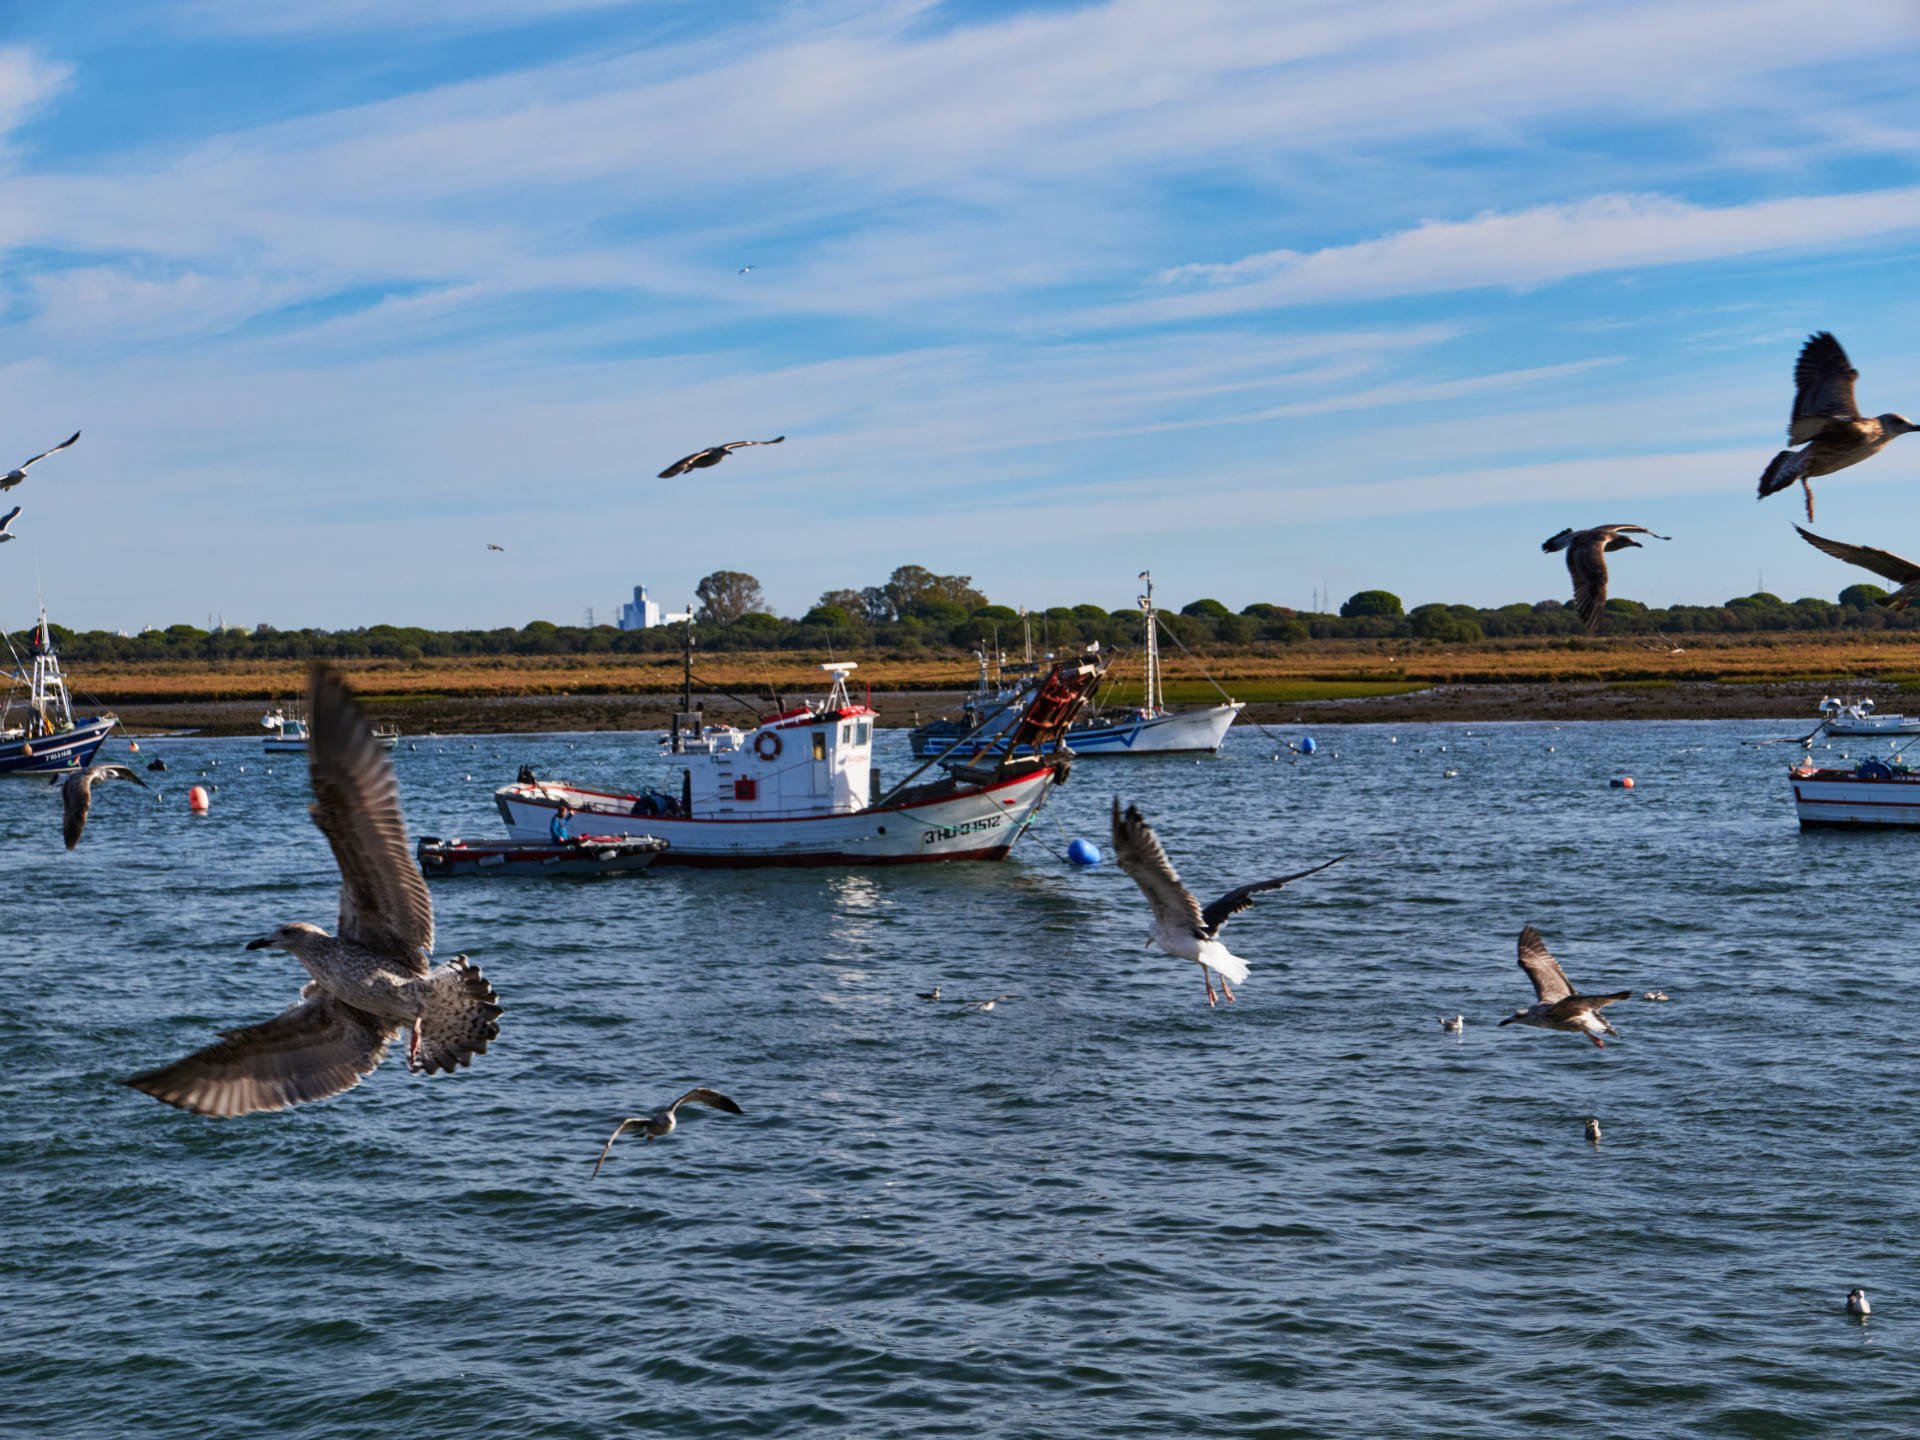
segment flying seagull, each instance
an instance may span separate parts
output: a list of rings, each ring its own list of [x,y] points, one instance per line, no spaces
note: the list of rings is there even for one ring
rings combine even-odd
[[[144,788],[150,788],[134,770],[124,764],[100,764],[72,772],[51,782],[63,789],[63,836],[66,848],[71,852],[80,841],[90,812],[92,787],[98,780],[111,779],[132,781]]]
[[[1574,988],[1534,927],[1527,925],[1520,934],[1518,944],[1518,963],[1532,981],[1538,1002],[1499,1022],[1501,1026],[1517,1023],[1530,1027],[1584,1034],[1599,1048],[1606,1048],[1600,1034],[1601,1030],[1618,1038],[1618,1033],[1599,1013],[1604,1006],[1630,997],[1630,990],[1600,995],[1580,995]]]
[[[782,443],[786,437],[782,435],[766,441],[739,441],[711,447],[682,458],[661,472],[657,478],[673,478],[697,468],[708,468],[717,464],[738,448]]]
[[[1827,475],[1869,459],[1897,436],[1920,428],[1901,414],[1889,413],[1874,417],[1860,416],[1853,387],[1858,375],[1840,344],[1830,332],[1821,331],[1806,340],[1795,366],[1796,391],[1788,430],[1790,443],[1805,448],[1782,450],[1771,461],[1757,484],[1760,499],[1799,482],[1804,489],[1808,523],[1814,522],[1814,504],[1809,479]]]
[[[48,456],[70,447],[80,438],[81,432],[77,431],[62,443],[23,462],[20,466],[0,476],[0,492],[14,487],[26,478],[26,472],[30,467]]]
[[[489,542],[486,546],[487,550],[504,552],[504,547],[500,545]]]
[[[1542,543],[1542,551],[1550,553],[1565,549],[1567,566],[1574,585],[1574,603],[1589,633],[1597,633],[1607,596],[1608,570],[1603,552],[1624,548],[1642,548],[1637,541],[1625,538],[1627,533],[1643,533],[1662,540],[1671,539],[1637,525],[1615,524],[1578,531],[1567,528]]]
[[[12,532],[10,528],[13,522],[22,512],[22,507],[16,505],[0,519],[0,544],[17,538]]]
[[[740,268],[737,274],[744,275],[751,272],[754,268],[751,264]]]
[[[1881,598],[1875,603],[1896,611],[1904,610],[1920,591],[1920,565],[1885,550],[1867,546],[1843,543],[1818,536],[1797,525],[1795,529],[1810,545],[1836,558],[1896,582],[1900,588]]]
[[[347,1091],[378,1066],[391,1039],[410,1031],[408,1068],[430,1074],[467,1065],[499,1034],[499,996],[465,955],[430,968],[434,936],[432,901],[408,844],[393,765],[336,673],[316,665],[308,696],[310,780],[316,799],[309,812],[329,843],[342,877],[337,936],[306,922],[293,921],[247,944],[247,950],[281,949],[295,956],[311,977],[296,1003],[271,1020],[224,1032],[222,1042],[123,1082],[178,1108],[220,1117],[275,1110]]]
[[[677,1127],[676,1110],[684,1104],[696,1103],[736,1115],[744,1114],[736,1102],[714,1090],[697,1086],[660,1111],[648,1116],[628,1117],[621,1122],[604,1146],[592,1176],[596,1178],[615,1142],[622,1134],[639,1133],[646,1139],[665,1137]]]
[[[1235,1000],[1229,981],[1245,982],[1248,972],[1245,962],[1227,950],[1217,937],[1227,919],[1249,907],[1255,894],[1276,889],[1336,864],[1345,856],[1295,874],[1254,882],[1228,892],[1203,909],[1181,883],[1158,838],[1135,806],[1129,806],[1123,817],[1117,797],[1113,798],[1112,839],[1117,863],[1138,885],[1147,898],[1153,917],[1146,947],[1158,944],[1165,952],[1201,965],[1210,1005],[1217,1003],[1211,974],[1219,973],[1227,1000]]]

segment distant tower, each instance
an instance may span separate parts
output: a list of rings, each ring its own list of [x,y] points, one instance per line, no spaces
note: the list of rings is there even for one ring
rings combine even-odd
[[[622,631],[653,628],[661,625],[689,621],[692,613],[664,613],[657,603],[648,598],[646,586],[635,586],[633,601],[621,605],[617,624]]]

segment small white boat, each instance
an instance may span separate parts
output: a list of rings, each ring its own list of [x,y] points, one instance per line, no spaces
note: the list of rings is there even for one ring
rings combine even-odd
[[[261,725],[272,732],[263,741],[263,749],[270,753],[305,753],[308,748],[309,735],[305,718],[297,714],[289,715],[277,708],[261,719]],[[395,750],[401,733],[396,725],[386,725],[373,727],[372,738],[382,748],[389,751]]]
[[[1846,702],[1833,696],[1822,699],[1819,709],[1826,733],[1835,736],[1863,736],[1920,735],[1920,715],[1908,717],[1898,713],[1875,714],[1873,700],[1869,698],[1854,702]]]
[[[1790,769],[1789,779],[1799,824],[1805,828],[1920,828],[1920,774],[1900,756],[1886,758],[1868,757],[1848,767],[1822,767],[1808,759]]]
[[[423,873],[429,878],[464,876],[507,876],[533,878],[557,875],[594,876],[639,872],[651,865],[670,843],[655,836],[614,836],[593,835],[578,837],[574,844],[505,839],[473,840],[421,837],[415,854]]]
[[[671,842],[657,863],[708,867],[870,865],[1001,859],[1071,765],[1071,754],[1041,757],[974,752],[973,764],[952,763],[930,783],[911,783],[934,764],[930,760],[884,794],[872,762],[873,710],[849,699],[845,677],[856,665],[844,662],[822,666],[833,678],[825,701],[767,717],[751,730],[701,724],[685,694],[664,752],[680,771],[680,792],[621,793],[529,778],[495,791],[496,803],[512,837],[545,843],[555,811],[564,802],[576,812],[580,828],[607,835],[654,835]],[[1020,715],[1011,737],[1024,748],[1052,744],[1078,713],[1105,668],[1097,659],[1077,659],[1054,665]]]

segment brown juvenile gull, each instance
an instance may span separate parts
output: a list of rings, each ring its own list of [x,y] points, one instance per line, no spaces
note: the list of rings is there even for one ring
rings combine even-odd
[[[0,544],[17,538],[11,530],[12,523],[22,512],[22,506],[16,505],[0,519]]]
[[[1159,945],[1165,952],[1201,965],[1210,1005],[1217,1003],[1211,975],[1219,973],[1227,1000],[1236,1000],[1228,982],[1244,982],[1249,972],[1245,963],[1216,939],[1226,920],[1250,906],[1254,894],[1277,889],[1347,859],[1344,855],[1308,870],[1244,885],[1221,896],[1203,910],[1178,877],[1156,835],[1135,806],[1130,805],[1123,816],[1117,796],[1112,808],[1112,840],[1117,862],[1147,897],[1154,919],[1145,946]]]
[[[737,441],[707,448],[678,460],[661,472],[657,478],[673,478],[697,468],[708,468],[717,464],[738,448],[782,443],[786,437],[782,435],[766,441]]]
[[[98,781],[105,779],[129,780],[147,789],[146,782],[128,766],[121,764],[98,764],[69,774],[52,782],[63,789],[63,836],[67,850],[72,851],[81,839],[90,811],[92,787]]]
[[[1599,1032],[1604,1031],[1618,1038],[1619,1034],[1599,1013],[1604,1006],[1630,997],[1630,990],[1600,995],[1580,995],[1574,988],[1534,927],[1528,924],[1518,936],[1518,963],[1534,985],[1538,1002],[1499,1022],[1501,1026],[1517,1023],[1530,1027],[1584,1034],[1599,1048],[1606,1048]]]
[[[1816,535],[1796,525],[1795,529],[1810,545],[1836,558],[1897,582],[1900,588],[1876,601],[1878,605],[1897,611],[1904,610],[1920,591],[1920,565],[1882,549],[1830,540]]]
[[[309,810],[332,850],[342,877],[337,936],[297,920],[247,944],[249,950],[276,948],[294,955],[311,977],[296,1003],[271,1020],[224,1032],[222,1042],[123,1082],[177,1107],[208,1115],[233,1116],[325,1098],[351,1088],[379,1064],[391,1039],[410,1030],[409,1069],[430,1074],[467,1065],[499,1034],[497,993],[464,954],[439,967],[429,967],[434,931],[431,899],[409,845],[392,764],[337,675],[316,665],[308,696],[310,777],[316,800]]]
[[[80,432],[76,431],[72,436],[58,445],[23,462],[16,468],[0,476],[0,491],[11,489],[26,478],[26,472],[30,467],[48,456],[70,447],[80,438]]]
[[[665,1137],[677,1127],[676,1110],[687,1103],[696,1103],[736,1115],[744,1113],[737,1103],[719,1092],[703,1087],[695,1087],[660,1111],[648,1116],[628,1117],[621,1122],[604,1146],[592,1175],[596,1178],[615,1141],[625,1133],[639,1133],[646,1139]]]
[[[1574,586],[1574,603],[1589,633],[1597,633],[1607,596],[1608,572],[1603,552],[1624,548],[1642,548],[1637,541],[1625,538],[1627,533],[1643,533],[1662,540],[1671,539],[1637,525],[1613,524],[1580,531],[1566,529],[1542,543],[1542,550],[1548,554],[1565,548],[1567,566]]]
[[[1814,504],[1809,478],[1827,475],[1869,459],[1895,437],[1920,428],[1903,416],[1895,413],[1863,418],[1859,413],[1853,385],[1858,376],[1841,345],[1830,332],[1821,331],[1806,340],[1795,366],[1796,392],[1788,430],[1790,443],[1805,448],[1778,452],[1757,483],[1760,499],[1799,482],[1803,486],[1808,522],[1814,522]]]

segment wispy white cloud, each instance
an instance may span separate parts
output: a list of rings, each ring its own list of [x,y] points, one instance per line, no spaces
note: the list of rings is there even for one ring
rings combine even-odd
[[[643,0],[403,0],[299,0],[288,3],[255,3],[251,0],[187,0],[172,12],[173,22],[187,28],[241,36],[288,35],[325,32],[355,32],[415,29],[465,31],[503,28],[598,11],[608,11],[639,6]]]
[[[31,113],[48,102],[67,86],[72,74],[71,66],[51,61],[26,47],[0,47],[0,156],[4,156],[4,148],[8,135]]]

